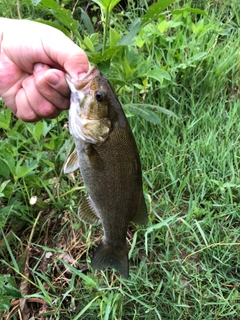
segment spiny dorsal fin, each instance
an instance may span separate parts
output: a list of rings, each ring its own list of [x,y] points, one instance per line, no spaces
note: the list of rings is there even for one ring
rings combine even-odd
[[[94,225],[98,225],[100,222],[100,220],[97,214],[97,213],[96,209],[95,209],[90,197],[86,197],[88,198],[84,199],[79,207],[78,211],[78,215],[81,220],[87,223]]]
[[[64,165],[64,170],[63,168],[64,174],[66,174],[71,173],[78,169],[79,168],[78,157],[76,149],[70,154],[70,155]]]

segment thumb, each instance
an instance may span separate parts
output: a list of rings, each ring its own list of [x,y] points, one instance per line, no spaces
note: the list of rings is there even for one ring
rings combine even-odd
[[[68,73],[69,73],[70,77],[78,79],[80,74],[88,72],[89,66],[89,62],[86,53],[69,38],[64,34],[60,31],[58,29],[52,28],[51,32],[48,32],[48,36],[44,36],[44,39],[42,39],[42,42],[45,52],[49,57],[49,58],[57,63]]]

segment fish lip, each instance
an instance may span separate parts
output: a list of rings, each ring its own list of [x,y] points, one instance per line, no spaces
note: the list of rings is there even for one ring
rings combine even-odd
[[[90,86],[93,79],[100,73],[98,69],[97,70],[97,66],[93,65],[92,67],[91,65],[85,76],[81,79],[74,79],[69,76],[69,74],[66,74],[66,79],[68,83],[72,83],[77,91],[82,90],[87,91]]]

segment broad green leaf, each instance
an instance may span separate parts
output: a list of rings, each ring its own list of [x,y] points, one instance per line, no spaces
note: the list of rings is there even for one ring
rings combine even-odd
[[[40,159],[46,164],[48,164],[46,165],[53,169],[55,168],[54,162],[53,164],[51,161],[50,161],[46,159]]]
[[[2,151],[1,155],[2,161],[4,161],[8,167],[10,171],[13,176],[15,175],[15,160],[13,156],[8,152],[5,150],[3,151]]]
[[[140,105],[128,104],[123,106],[132,113],[143,118],[148,121],[155,124],[159,125],[161,124],[160,120],[155,112],[152,111],[147,108],[145,108],[144,104]]]
[[[89,50],[93,53],[95,52],[95,49],[93,44],[90,38],[86,36],[84,36],[83,42]]]
[[[154,20],[158,18],[163,11],[164,10],[176,0],[159,0],[159,1],[151,5],[148,9],[145,15],[144,15],[140,18],[135,19],[135,21],[131,24],[129,29],[129,33],[122,37],[118,43],[120,45],[130,45],[132,42],[132,40],[142,28]]]
[[[40,121],[36,123],[34,127],[34,133],[37,140],[41,140],[40,139],[43,133],[44,125],[42,121]]]
[[[118,2],[120,2],[120,0],[93,0],[93,2],[94,2],[100,6],[104,11],[108,11],[111,12],[113,8],[117,5]]]
[[[179,21],[172,21],[174,20],[166,21],[165,19],[163,20],[157,25],[158,29],[161,33],[163,33],[167,30],[173,28],[175,28],[181,25],[183,25],[183,23]]]
[[[112,58],[114,54],[122,48],[123,47],[118,45],[116,46],[111,47],[113,48],[108,48],[105,50],[103,55],[99,52],[90,54],[88,57],[90,62],[94,63],[92,64],[97,64],[103,61],[105,61]]]
[[[25,176],[34,170],[31,170],[33,169],[25,166],[17,165],[16,170],[16,175],[15,179],[17,179],[21,178]]]
[[[189,61],[193,62],[196,61],[202,60],[202,58],[206,56],[207,52],[201,52],[196,54],[190,58],[189,57]]]
[[[174,2],[176,0],[160,0],[150,6],[145,15],[142,16],[141,19],[140,27],[142,27],[146,25],[159,17],[159,16],[163,11],[164,10]]]
[[[119,0],[112,0],[108,1],[109,3],[108,11],[109,9],[110,13],[116,5],[121,1]]]
[[[130,31],[119,40],[118,45],[122,45],[124,46],[133,44],[133,42],[132,40],[137,34],[141,29],[140,26],[140,22],[141,22],[140,18],[136,18],[130,25],[129,30]]]
[[[116,45],[119,40],[121,36],[114,28],[110,28],[109,33],[109,37],[110,47],[112,47]]]
[[[89,35],[93,34],[94,32],[94,28],[90,19],[86,12],[81,8],[80,7],[81,11],[81,18],[87,30]]]
[[[171,81],[171,77],[169,73],[166,71],[159,68],[159,69],[150,70],[146,75],[149,77],[154,79],[158,81],[162,84],[164,80],[165,79],[169,81]]]
[[[20,298],[21,296],[19,289],[17,289],[15,283],[13,279],[9,274],[4,274],[6,275],[0,275],[0,295],[3,294],[6,296],[13,298]]]
[[[34,170],[37,166],[37,165],[36,161],[32,161],[32,162],[29,166],[23,165],[21,165],[22,161],[22,160],[23,159],[19,160],[16,166],[15,180],[19,179],[20,178],[24,177],[30,174],[31,172],[32,174]]]
[[[168,29],[168,25],[166,20],[165,19],[161,21],[158,25],[158,30],[161,32],[159,33],[163,33]]]
[[[0,176],[4,177],[4,178],[8,179],[10,175],[10,172],[9,167],[6,162],[1,159],[0,160]]]
[[[0,114],[0,128],[1,128],[5,130],[9,129],[11,120],[12,112],[11,113],[10,109],[7,109],[3,110]]]
[[[43,146],[48,149],[53,150],[55,149],[55,139],[51,138],[49,142],[47,143],[43,143]]]
[[[11,300],[13,300],[8,297],[6,297],[0,294],[0,311],[4,311],[5,312],[9,311],[11,304]]]
[[[141,109],[146,108],[144,109],[149,109],[153,110],[156,115],[156,112],[160,112],[165,114],[171,117],[178,118],[178,116],[173,112],[165,108],[161,107],[157,105],[145,104],[135,103],[133,104],[128,104],[124,106],[128,108],[130,105],[130,109],[132,107],[136,109]]]
[[[53,0],[42,0],[40,1],[35,1],[36,3],[36,7],[46,12],[47,12],[54,17],[61,23],[70,30],[79,38],[80,38],[80,36],[78,30],[78,21],[77,21],[72,18],[72,14],[71,11],[64,8],[55,1]]]
[[[34,21],[45,24],[60,30],[61,31],[67,36],[70,38],[71,36],[70,32],[65,28],[61,25],[59,23],[48,20],[41,19],[38,19],[34,20]]]
[[[207,13],[204,11],[197,8],[183,8],[179,9],[173,10],[172,9],[171,14],[181,14],[185,12],[195,13],[196,14],[200,14],[206,16],[207,16]]]
[[[0,192],[2,193],[6,187],[7,185],[11,180],[7,180],[3,182],[0,187]],[[4,197],[4,194],[3,195]]]

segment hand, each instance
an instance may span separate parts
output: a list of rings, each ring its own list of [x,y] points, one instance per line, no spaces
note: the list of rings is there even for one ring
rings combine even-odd
[[[16,116],[27,122],[37,121],[43,118],[55,118],[61,111],[69,108],[69,103],[70,91],[65,79],[65,72],[69,73],[70,77],[77,78],[88,71],[89,67],[89,63],[86,54],[66,36],[61,31],[41,23],[23,20],[16,20],[0,18],[0,95],[6,104]]]

